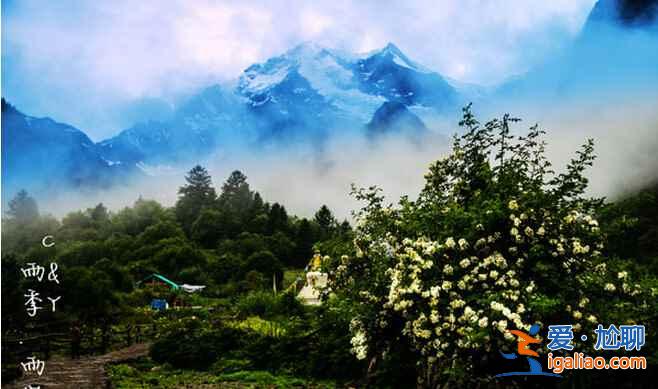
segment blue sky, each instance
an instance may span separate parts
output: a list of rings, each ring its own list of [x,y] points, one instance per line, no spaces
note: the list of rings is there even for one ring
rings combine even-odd
[[[154,1],[34,1],[2,1],[2,95],[26,113],[38,116],[48,115],[81,128],[95,140],[111,136],[146,114],[157,116],[170,103],[202,86],[235,78],[249,65],[280,53],[303,41],[314,41],[326,46],[357,52],[369,51],[393,42],[414,60],[449,77],[467,82],[494,84],[525,70],[555,53],[576,35],[596,0],[559,0],[543,1],[509,0],[345,1]]]

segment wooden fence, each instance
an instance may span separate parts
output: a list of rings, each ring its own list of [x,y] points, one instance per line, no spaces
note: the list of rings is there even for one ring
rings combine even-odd
[[[43,359],[48,359],[53,353],[70,354],[73,347],[72,327],[67,323],[47,323],[11,333],[3,334],[2,341],[2,359],[3,363],[22,360],[33,355]],[[157,331],[156,324],[150,324],[125,325],[119,328],[110,326],[81,326],[80,333],[79,350],[80,354],[103,354],[114,348],[119,348],[153,339]]]

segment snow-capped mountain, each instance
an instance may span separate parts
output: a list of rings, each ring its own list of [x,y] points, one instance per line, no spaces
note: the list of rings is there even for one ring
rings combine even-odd
[[[201,91],[176,110],[171,120],[165,122],[153,121],[138,123],[114,137],[100,142],[99,145],[104,156],[109,160],[120,160],[127,164],[135,165],[141,162],[151,164],[184,162],[197,157],[208,155],[224,145],[218,141],[229,139],[234,135],[239,133],[246,137],[248,120],[245,106],[241,104],[233,93],[225,90],[217,84]]]
[[[360,90],[369,94],[383,97],[390,101],[400,102],[406,106],[418,105],[443,110],[453,107],[457,97],[456,90],[438,74],[416,64],[405,56],[395,45],[390,43],[383,49],[375,52],[363,59],[356,61],[355,74],[358,79]]]
[[[26,189],[34,193],[53,193],[59,188],[82,190],[108,187],[137,173],[136,170],[119,162],[104,159],[98,146],[81,131],[69,125],[57,122],[49,118],[37,118],[23,114],[3,99],[2,100],[2,196],[10,199],[19,189]]]
[[[438,111],[453,107],[457,93],[438,73],[433,72],[410,60],[394,45],[390,43],[382,49],[361,55],[357,55],[321,47],[313,43],[304,43],[279,56],[260,64],[251,65],[241,76],[238,83],[237,92],[248,98],[250,105],[256,107],[269,103],[286,103],[291,92],[304,102],[318,104],[329,113],[335,114],[340,118],[363,123],[367,123],[378,108],[387,101],[396,101],[408,106],[416,105],[434,108]],[[285,84],[295,85],[292,89]]]
[[[283,150],[300,145],[318,149],[333,135],[358,134],[373,136],[392,133],[419,134],[426,130],[425,116],[441,115],[456,106],[458,92],[438,74],[427,69],[408,58],[393,44],[372,52],[359,55],[321,47],[312,43],[304,43],[280,55],[250,66],[232,82],[210,86],[193,95],[174,110],[168,120],[137,123],[109,139],[94,144],[82,131],[48,118],[38,119],[23,114],[3,101],[3,192],[25,188],[38,192],[47,187],[84,188],[102,188],[134,176],[166,174],[215,154],[276,148]]]
[[[333,134],[348,132],[363,132],[375,113],[387,102],[395,102],[431,115],[440,115],[456,107],[458,99],[457,91],[437,73],[429,70],[409,59],[392,43],[382,49],[361,55],[325,48],[313,43],[303,43],[280,55],[250,66],[234,82],[209,87],[191,98],[174,113],[173,119],[167,122],[151,122],[138,124],[99,144],[108,159],[132,163],[156,163],[179,162],[239,146],[256,147],[267,145],[284,146],[299,142],[320,146]]]

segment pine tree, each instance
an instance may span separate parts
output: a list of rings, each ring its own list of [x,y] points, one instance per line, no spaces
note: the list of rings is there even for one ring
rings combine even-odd
[[[254,200],[254,195],[247,182],[247,178],[241,171],[235,170],[229,177],[222,187],[222,192],[219,198],[220,207],[224,210],[233,214],[242,220],[247,216],[247,214],[251,207]]]
[[[295,256],[296,266],[301,267],[305,266],[310,259],[313,253],[313,245],[316,240],[316,232],[314,231],[313,224],[308,219],[304,218],[299,221],[295,237],[295,245],[296,249]]]
[[[212,180],[206,169],[199,165],[197,165],[189,171],[186,177],[187,184],[179,188],[179,198],[176,204],[175,210],[177,218],[182,225],[186,233],[190,233],[192,225],[198,217],[202,209],[206,207],[211,208],[215,206],[217,198],[216,192],[212,185]]]
[[[337,222],[329,208],[325,205],[322,205],[320,209],[316,213],[314,217],[315,222],[319,225],[323,235],[326,236],[330,234],[334,229],[337,224]]]
[[[264,210],[264,202],[261,196],[258,192],[255,192],[251,206],[251,211],[253,215],[256,215]]]
[[[39,216],[38,206],[36,200],[30,196],[25,190],[20,190],[13,199],[9,201],[7,215],[19,223],[27,223],[36,220]]]
[[[87,211],[92,220],[98,223],[104,223],[108,221],[109,221],[109,214],[107,208],[101,203],[100,203],[93,208],[89,208]]]
[[[271,207],[269,211],[268,218],[268,233],[273,234],[278,231],[285,232],[289,231],[289,219],[285,207],[278,203],[274,203]]]

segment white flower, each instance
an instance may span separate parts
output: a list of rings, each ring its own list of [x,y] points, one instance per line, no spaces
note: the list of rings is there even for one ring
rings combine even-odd
[[[587,318],[587,322],[588,321],[591,323],[595,323],[597,322],[597,318],[593,315],[589,315]]]
[[[604,290],[607,291],[612,292],[616,290],[616,288],[614,284],[610,283],[606,283],[604,287]]]
[[[365,332],[360,328],[363,325],[357,320],[353,320],[350,324],[351,329],[357,328],[353,336],[350,341],[352,346],[351,350],[355,355],[357,359],[362,360],[366,358],[368,349],[367,344],[367,337]]]
[[[617,274],[619,280],[620,279],[626,279],[626,278],[628,275],[629,274],[625,271],[622,271]]]
[[[468,248],[468,242],[463,238],[462,238],[458,240],[459,248],[462,250],[466,250],[464,249]]]
[[[581,312],[576,310],[577,311],[574,311],[572,315],[573,315],[574,319],[578,320],[582,318],[582,316]]]
[[[469,266],[470,264],[470,260],[465,258],[460,261],[459,264],[462,268],[465,268]]]
[[[451,307],[456,309],[457,308],[463,307],[465,305],[465,301],[464,301],[460,299],[456,299],[451,301],[450,304]]]
[[[446,290],[450,290],[452,287],[452,282],[445,280],[447,281],[443,281],[442,285],[442,289],[448,291]]]
[[[534,233],[533,229],[531,227],[527,226],[524,231],[527,237],[533,237]]]
[[[490,278],[495,279],[497,278],[499,274],[498,273],[496,270],[492,270],[489,274]]]
[[[508,207],[510,210],[514,210],[518,209],[518,202],[517,204],[516,200],[512,200],[508,202]]]
[[[431,255],[435,253],[436,251],[436,246],[434,245],[429,245],[424,249],[424,253],[427,255]]]
[[[558,254],[563,255],[565,252],[563,245],[560,243],[558,243],[556,247]]]
[[[576,254],[584,254],[588,252],[589,252],[590,248],[589,245],[582,246],[580,243],[580,241],[576,239],[573,243],[573,253]]]
[[[479,327],[483,328],[487,327],[488,323],[488,318],[486,317],[482,317],[478,322]]]
[[[440,287],[436,286],[434,286],[430,288],[430,295],[435,298],[438,298],[439,296],[440,291]]]
[[[537,235],[542,236],[545,234],[545,230],[544,227],[539,227],[539,229],[537,231]]]
[[[446,264],[443,269],[443,272],[448,275],[451,275],[453,272],[453,267],[451,265],[447,264]]]
[[[448,237],[445,242],[445,246],[452,249],[453,248],[457,245],[452,237]]]

